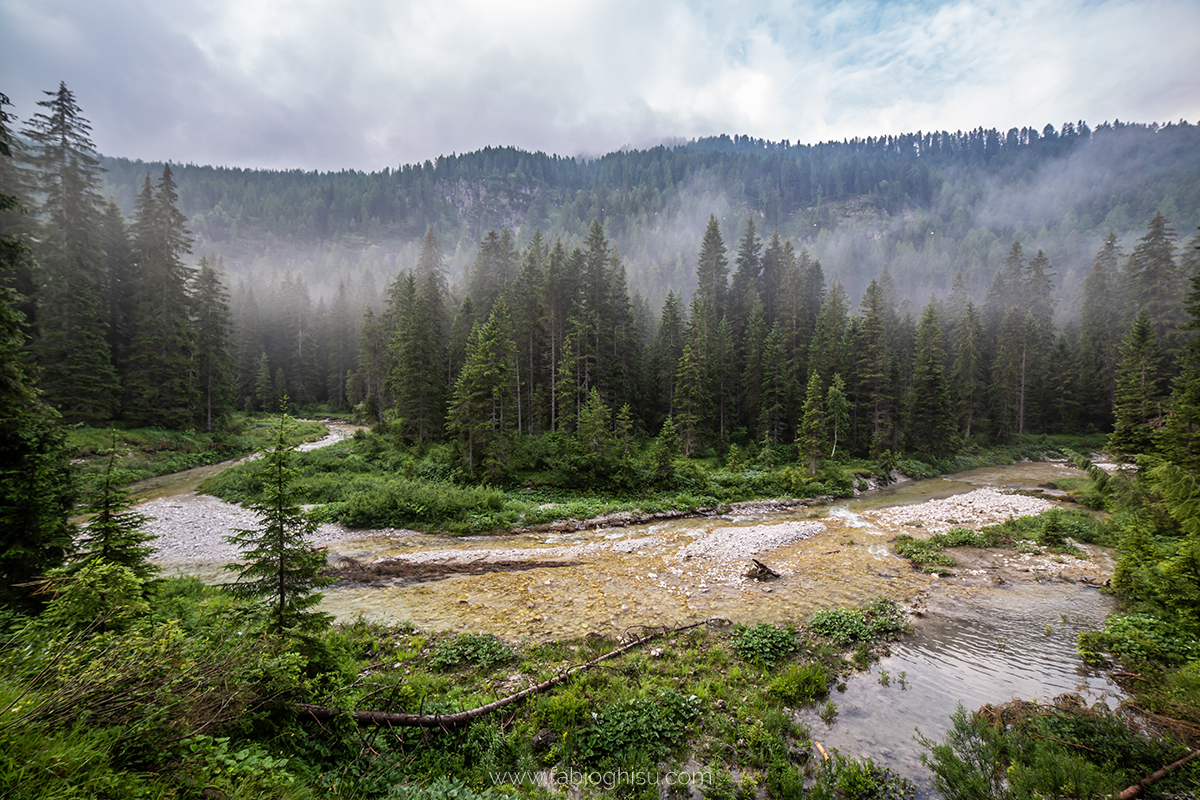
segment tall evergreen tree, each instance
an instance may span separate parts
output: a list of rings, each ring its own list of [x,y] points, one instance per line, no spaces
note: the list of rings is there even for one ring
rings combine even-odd
[[[1194,476],[1200,475],[1200,338],[1193,338],[1184,350],[1179,373],[1175,380],[1168,413],[1159,441],[1159,448],[1168,459]],[[1190,318],[1184,327],[1187,331],[1200,332],[1200,268],[1193,273],[1190,282],[1191,290],[1187,296],[1185,309]],[[1200,236],[1193,244],[1193,255],[1200,255]]]
[[[139,268],[134,330],[125,382],[125,416],[138,424],[183,428],[198,421],[200,402],[195,368],[196,344],[192,325],[193,305],[190,289],[194,271],[183,263],[183,255],[190,252],[191,239],[184,217],[177,207],[178,197],[170,165],[165,165],[158,184],[152,187],[148,173],[135,206],[134,245]]]
[[[973,303],[968,299],[960,316],[955,323],[953,348],[955,353],[952,368],[952,380],[953,392],[956,402],[956,418],[965,439],[971,437],[975,424],[983,415],[987,405],[986,362],[986,338],[981,318]]]
[[[825,435],[827,428],[821,390],[822,381],[818,373],[812,372],[809,378],[796,439],[799,458],[808,465],[810,474],[816,475],[818,464],[826,444]]]
[[[887,315],[884,291],[878,281],[872,280],[865,292],[860,305],[863,317],[861,343],[856,347],[858,354],[858,372],[862,387],[862,400],[868,421],[872,455],[876,455],[889,447],[892,439],[894,419],[894,401],[890,379],[891,356],[888,340]]]
[[[117,409],[118,387],[108,336],[103,244],[101,229],[102,203],[98,192],[102,170],[90,137],[90,126],[64,83],[56,92],[45,92],[49,98],[38,103],[46,111],[35,114],[24,134],[30,145],[26,156],[38,175],[34,188],[41,201],[37,207],[41,221],[36,257],[41,267],[36,292],[38,338],[36,348],[47,398],[70,419],[95,422],[111,418]]]
[[[1111,424],[1115,393],[1116,369],[1120,339],[1120,321],[1123,317],[1121,297],[1117,284],[1120,266],[1120,250],[1115,233],[1110,231],[1084,282],[1080,321],[1080,350],[1081,412],[1085,421],[1100,430],[1107,429]]]
[[[231,352],[231,322],[228,296],[219,274],[207,257],[202,257],[199,262],[193,289],[196,315],[195,323],[196,341],[196,375],[200,391],[205,429],[212,432],[215,421],[233,410],[235,364]]]
[[[1133,326],[1122,345],[1120,362],[1118,366],[1114,429],[1108,440],[1108,448],[1113,453],[1126,458],[1153,451],[1156,433],[1164,415],[1164,400],[1161,389],[1162,378],[1161,367],[1162,357],[1152,323],[1147,313],[1143,311],[1136,318]]]
[[[836,373],[830,383],[825,398],[824,408],[828,427],[828,440],[830,444],[830,458],[835,458],[839,442],[845,437],[849,427],[851,406],[846,395],[846,387],[841,375]]]
[[[312,610],[323,597],[318,590],[332,580],[318,574],[326,562],[323,553],[311,547],[311,538],[318,525],[302,508],[295,488],[294,445],[289,443],[290,417],[281,413],[273,448],[263,455],[263,500],[252,505],[258,519],[258,527],[251,529],[237,529],[227,539],[240,549],[241,561],[231,566],[237,573],[237,581],[230,586],[236,594],[265,599],[268,609],[268,630],[276,634],[310,631],[328,624],[329,616]]]
[[[1153,328],[1156,339],[1169,354],[1176,350],[1175,329],[1184,321],[1181,301],[1185,288],[1180,278],[1174,256],[1175,232],[1161,212],[1157,212],[1147,226],[1147,233],[1139,241],[1127,260],[1122,278],[1129,320],[1144,312]]]
[[[697,279],[697,294],[708,299],[714,319],[720,319],[726,313],[728,288],[728,261],[718,222],[714,214],[710,216],[701,245],[696,271]]]
[[[512,342],[508,312],[503,302],[498,302],[484,324],[476,326],[472,332],[464,365],[453,390],[449,410],[448,428],[461,446],[469,473],[473,476],[481,475],[489,481],[498,481],[506,475],[509,467],[509,445],[514,422],[510,407],[512,392],[511,376]]]
[[[953,420],[944,373],[945,354],[941,342],[941,329],[935,304],[931,301],[924,309],[918,331],[912,382],[911,403],[907,418],[907,433],[911,449],[941,458],[949,454],[953,436]]]
[[[58,412],[44,402],[37,389],[37,371],[25,361],[26,326],[18,308],[25,300],[13,289],[0,283],[0,602],[10,604],[28,596],[28,590],[20,586],[62,562],[74,536],[69,518],[75,504],[64,425]],[[0,277],[29,274],[32,257],[23,240],[4,231],[0,236]],[[8,99],[0,94],[0,166],[11,160],[3,106]],[[0,213],[21,211],[17,196],[0,192]]]

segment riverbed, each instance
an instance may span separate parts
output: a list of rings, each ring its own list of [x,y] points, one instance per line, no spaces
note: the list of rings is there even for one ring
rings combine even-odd
[[[830,699],[838,711],[825,722],[819,705],[796,713],[824,746],[850,756],[865,756],[915,780],[920,798],[932,793],[914,733],[941,740],[957,703],[970,709],[1016,697],[1049,699],[1066,691],[1080,692],[1087,702],[1115,702],[1119,688],[1084,665],[1074,650],[1076,633],[1101,626],[1111,602],[1099,589],[1111,576],[1113,557],[1103,547],[1083,546],[1078,557],[963,548],[952,551],[960,566],[947,578],[921,573],[895,554],[891,544],[898,532],[920,537],[953,527],[976,527],[1054,507],[1055,498],[1008,494],[1081,474],[1061,463],[1020,463],[920,481],[907,481],[851,499],[778,513],[736,506],[723,516],[677,519],[638,525],[513,533],[458,537],[401,530],[359,531],[324,525],[317,537],[334,562],[386,560],[447,568],[449,574],[357,584],[343,582],[326,589],[321,608],[345,620],[359,615],[384,622],[408,621],[424,629],[489,632],[508,639],[532,641],[597,633],[621,637],[648,627],[678,625],[715,617],[735,622],[802,622],[818,609],[860,605],[881,594],[903,603],[913,615],[914,632],[867,672],[853,674]],[[138,510],[161,517],[148,527],[163,536],[156,559],[172,572],[196,574],[211,582],[227,578],[221,569],[237,555],[222,539],[222,528],[253,526],[252,513],[187,489],[188,478],[178,478]],[[760,581],[753,574],[755,558],[780,576]],[[477,574],[455,574],[452,569],[465,564],[484,568]]]

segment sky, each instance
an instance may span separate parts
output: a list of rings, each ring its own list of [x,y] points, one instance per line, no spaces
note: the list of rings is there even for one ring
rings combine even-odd
[[[101,154],[151,160],[261,168],[371,171],[496,145],[577,157],[725,133],[804,143],[916,131],[1060,125],[1066,121],[1200,122],[1200,0],[949,0],[945,2],[785,2],[781,0],[420,0],[0,0],[0,91],[9,96],[19,129],[43,95],[63,81],[74,94]]]

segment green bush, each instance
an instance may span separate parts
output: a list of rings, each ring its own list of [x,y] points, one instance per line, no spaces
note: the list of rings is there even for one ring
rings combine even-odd
[[[475,634],[465,633],[456,636],[451,640],[438,642],[430,659],[430,665],[435,669],[441,671],[456,667],[464,663],[483,668],[509,661],[513,658],[512,650],[492,634]]]
[[[658,761],[685,741],[690,724],[700,716],[700,702],[695,695],[685,696],[669,689],[661,692],[657,698],[641,697],[616,702],[596,713],[592,725],[576,730],[568,739],[576,761],[582,764],[596,764],[606,759],[616,760],[635,753],[646,754]]]
[[[826,695],[831,677],[827,668],[822,662],[808,662],[801,664],[792,664],[768,685],[768,691],[785,702],[794,705],[800,705]]]
[[[844,646],[856,641],[863,642],[897,635],[905,630],[906,626],[901,610],[895,601],[879,596],[862,609],[828,609],[815,612],[808,627],[816,633],[827,637]]]
[[[742,629],[735,640],[734,649],[740,657],[747,661],[768,666],[772,666],[788,657],[797,650],[793,628],[780,629],[768,623],[760,623]]]
[[[1189,661],[1200,660],[1200,641],[1197,637],[1197,632],[1167,621],[1161,617],[1143,613],[1111,614],[1101,632],[1084,632],[1079,635],[1079,650],[1087,657],[1095,661],[1102,652],[1110,652],[1121,658],[1137,662],[1156,661],[1168,664],[1179,664]]]

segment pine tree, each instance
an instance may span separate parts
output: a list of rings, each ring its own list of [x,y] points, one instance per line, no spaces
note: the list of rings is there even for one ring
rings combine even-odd
[[[155,549],[148,544],[157,537],[142,530],[150,518],[134,510],[135,503],[114,474],[117,447],[115,432],[105,470],[93,492],[93,496],[84,511],[92,517],[84,528],[78,551],[73,560],[72,571],[77,570],[98,559],[126,567],[142,581],[148,580],[158,573],[158,567],[148,561]]]
[[[202,257],[198,265],[193,292],[195,302],[196,318],[194,323],[196,335],[196,372],[206,430],[213,431],[215,421],[233,410],[234,363],[231,351],[230,331],[232,326],[227,293],[220,276],[207,257]]]
[[[190,290],[194,271],[182,262],[183,255],[190,252],[191,237],[186,227],[186,220],[177,207],[178,197],[170,166],[166,164],[158,184],[152,187],[148,172],[135,206],[134,245],[139,267],[133,337],[125,380],[125,416],[139,424],[183,428],[195,423],[200,417],[199,388],[195,369],[196,345],[192,320],[194,313]]]
[[[96,422],[110,419],[116,411],[119,391],[108,336],[108,305],[103,293],[106,282],[101,228],[102,204],[98,191],[102,169],[89,135],[90,126],[64,83],[56,92],[45,92],[49,99],[37,103],[47,111],[36,114],[23,134],[29,142],[28,160],[37,172],[35,190],[41,201],[37,209],[42,219],[36,258],[41,267],[36,294],[38,339],[35,345],[48,400],[72,420]]]
[[[814,371],[809,378],[799,426],[796,441],[799,458],[808,464],[811,475],[816,475],[819,461],[825,446],[826,419],[821,394],[821,376]]]
[[[509,445],[513,424],[510,408],[512,385],[510,374],[513,349],[507,308],[502,301],[496,303],[485,324],[477,326],[472,332],[464,366],[454,387],[449,408],[448,429],[461,445],[468,470],[472,476],[482,475],[492,483],[501,480],[508,472]]]
[[[949,454],[953,435],[953,423],[944,372],[945,354],[941,344],[941,331],[935,305],[932,300],[923,311],[918,333],[912,381],[911,404],[908,415],[907,435],[911,449],[940,458]]]
[[[1115,379],[1120,339],[1119,322],[1123,317],[1122,306],[1116,283],[1120,266],[1120,251],[1115,233],[1110,231],[1084,282],[1080,321],[1080,373],[1082,406],[1081,411],[1085,421],[1100,430],[1110,427],[1115,399]]]
[[[1114,429],[1108,440],[1108,447],[1111,452],[1126,458],[1153,451],[1155,435],[1163,417],[1163,399],[1161,389],[1161,353],[1151,320],[1146,312],[1138,313],[1131,331],[1122,343],[1121,359],[1118,365]]]
[[[289,442],[290,418],[284,413],[280,417],[273,449],[263,454],[263,498],[251,506],[258,518],[258,527],[251,529],[237,529],[226,539],[240,549],[241,561],[229,567],[237,572],[237,580],[230,588],[241,596],[264,599],[267,604],[268,631],[278,635],[293,632],[309,632],[329,624],[330,616],[311,610],[323,598],[318,588],[332,581],[319,575],[325,564],[324,554],[312,547],[311,537],[319,526],[302,508],[295,487],[295,446]]]

